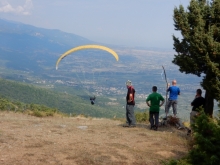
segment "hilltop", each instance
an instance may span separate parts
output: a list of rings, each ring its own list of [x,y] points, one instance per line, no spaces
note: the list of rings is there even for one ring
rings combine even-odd
[[[97,118],[71,117],[59,117],[59,116],[43,118],[39,118],[20,113],[6,112],[0,112],[0,161],[2,165],[16,164],[19,165],[28,165],[37,164],[46,165],[51,164],[56,165],[61,164],[65,165],[70,164],[92,164],[96,165],[107,164],[116,164],[120,165],[127,164],[150,165],[160,165],[162,160],[184,157],[188,151],[185,132],[176,129],[172,127],[160,127],[158,131],[149,130],[149,126],[146,124],[138,124],[136,128],[126,128],[122,127],[123,122],[117,120]]]

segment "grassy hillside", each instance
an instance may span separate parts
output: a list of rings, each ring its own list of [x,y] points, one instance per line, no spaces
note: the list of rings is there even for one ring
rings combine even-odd
[[[29,85],[24,83],[20,83],[13,81],[2,79],[0,79],[0,97],[10,99],[8,100],[19,101],[28,104],[36,104],[43,105],[47,106],[51,108],[55,108],[64,113],[81,114],[88,115],[94,117],[104,117],[111,118],[115,116],[120,117],[124,116],[124,112],[122,109],[120,110],[115,106],[106,106],[104,107],[96,105],[91,105],[89,99],[84,99],[75,95],[68,94],[66,93],[56,92],[49,89],[37,87],[38,86]]]

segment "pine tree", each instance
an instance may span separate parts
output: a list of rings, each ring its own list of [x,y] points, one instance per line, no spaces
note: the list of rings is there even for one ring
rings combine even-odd
[[[220,100],[220,0],[191,0],[186,11],[181,4],[178,9],[177,6],[174,10],[174,17],[173,15],[175,30],[180,31],[182,36],[182,40],[178,38],[173,35],[174,45],[174,49],[177,53],[174,58],[172,62],[180,67],[179,70],[188,74],[193,74],[199,76],[204,76],[201,82],[201,86],[206,90],[205,97],[206,101],[205,112],[212,116],[213,112],[214,103],[214,99]]]
[[[192,140],[190,144],[192,148],[186,156],[179,160],[171,160],[167,163],[163,163],[166,165],[219,165],[220,163],[220,120],[212,118],[205,114],[204,110],[200,106],[199,111],[199,115],[195,118],[195,122],[192,126],[193,130],[192,136]]]
[[[218,120],[211,118],[204,113],[203,109],[200,109],[200,114],[197,118],[195,124],[192,125],[194,133],[193,137],[195,142],[194,146],[190,152],[189,151],[189,155],[188,159],[191,164],[210,165],[219,165],[220,163],[220,127],[219,122],[220,120]]]

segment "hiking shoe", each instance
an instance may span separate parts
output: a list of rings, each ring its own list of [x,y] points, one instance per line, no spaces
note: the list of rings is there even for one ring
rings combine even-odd
[[[129,127],[136,127],[136,125],[129,125]]]
[[[150,127],[151,131],[153,129],[155,129],[155,125],[154,125]]]
[[[154,130],[157,131],[158,127],[159,126],[154,126]]]
[[[187,135],[190,135],[192,131],[190,130],[188,130]]]
[[[129,125],[128,124],[124,124],[123,127],[129,127]]]

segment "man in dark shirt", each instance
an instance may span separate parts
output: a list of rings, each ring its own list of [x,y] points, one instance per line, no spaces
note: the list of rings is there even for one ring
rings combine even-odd
[[[195,98],[191,104],[193,106],[192,111],[197,111],[197,107],[198,108],[201,106],[203,106],[204,108],[205,104],[205,100],[202,96],[202,90],[201,89],[197,89]]]
[[[204,109],[205,105],[205,100],[202,96],[202,91],[201,89],[197,89],[195,99],[191,102],[192,110],[190,114],[190,125],[194,124],[195,120],[195,118],[199,113],[198,109],[199,107],[203,107]],[[188,130],[188,134],[191,133],[191,130]]]
[[[127,89],[126,102],[126,119],[128,123],[129,128],[130,127],[134,127],[136,126],[136,122],[134,112],[135,99],[134,101],[135,95],[135,90],[130,80],[129,79],[126,83],[127,88],[128,90]]]

